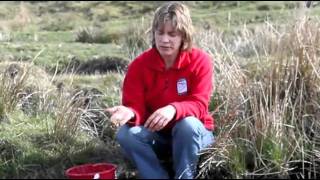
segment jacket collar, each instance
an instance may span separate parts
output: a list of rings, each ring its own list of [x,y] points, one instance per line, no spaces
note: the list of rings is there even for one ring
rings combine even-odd
[[[163,59],[158,51],[154,46],[150,51],[150,55],[147,61],[150,68],[160,71],[165,71],[165,63]],[[190,57],[189,52],[185,51],[180,51],[180,52],[175,61],[171,69],[176,69],[178,70],[183,68],[190,64]]]

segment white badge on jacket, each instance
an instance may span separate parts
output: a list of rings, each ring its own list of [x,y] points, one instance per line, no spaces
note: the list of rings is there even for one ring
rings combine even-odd
[[[177,82],[177,90],[179,95],[186,94],[187,92],[187,88],[188,90],[187,85],[187,80],[184,78],[180,78]]]

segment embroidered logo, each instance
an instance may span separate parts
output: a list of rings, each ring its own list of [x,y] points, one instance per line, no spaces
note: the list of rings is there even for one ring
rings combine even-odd
[[[177,91],[179,95],[181,95],[186,94],[188,89],[187,86],[187,80],[184,78],[180,78],[177,82]]]

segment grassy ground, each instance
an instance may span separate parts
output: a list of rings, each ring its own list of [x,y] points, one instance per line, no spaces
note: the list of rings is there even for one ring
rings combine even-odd
[[[1,61],[0,130],[0,178],[66,178],[64,171],[71,166],[91,162],[109,162],[118,164],[118,176],[126,178],[135,177],[135,169],[124,159],[114,138],[115,128],[109,125],[108,118],[103,112],[103,107],[120,104],[121,85],[123,74],[122,70],[89,74],[63,74],[65,68],[72,62],[86,63],[100,58],[107,65],[114,62],[108,61],[116,57],[128,62],[148,46],[144,32],[150,24],[154,10],[162,2],[136,2],[132,1],[90,2],[0,2],[0,47]],[[252,2],[236,1],[232,2],[222,1],[218,2],[194,1],[185,3],[190,7],[196,30],[197,43],[217,58],[216,72],[217,78],[224,80],[216,82],[217,91],[212,97],[210,108],[212,112],[220,106],[219,113],[214,113],[217,119],[221,141],[230,127],[236,127],[236,133],[247,131],[248,124],[237,124],[240,118],[229,122],[231,114],[228,105],[235,103],[227,98],[231,93],[225,89],[242,89],[236,83],[242,84],[238,78],[228,85],[229,80],[221,78],[243,77],[243,73],[253,79],[263,79],[265,68],[274,66],[268,61],[272,55],[265,52],[259,45],[272,42],[276,32],[269,37],[268,33],[261,33],[261,29],[266,31],[265,22],[286,25],[289,21],[307,12],[311,18],[316,19],[320,12],[319,6],[315,3],[310,10],[302,8],[304,2]],[[238,150],[235,146],[227,145],[229,156],[235,157],[230,166],[233,178],[244,177],[246,169],[246,151],[248,144],[238,139],[233,139],[242,149]],[[275,169],[280,171],[283,155],[280,143],[270,134],[265,138],[255,140],[265,149],[262,153],[265,157],[275,161],[266,163],[277,165]],[[7,62],[30,63],[39,52],[39,56],[33,61],[32,68],[38,69],[25,78],[18,75],[6,81],[6,73],[10,66]],[[207,174],[214,173],[212,169],[208,168]],[[265,161],[256,161],[266,166]],[[248,119],[255,115],[248,113]],[[233,69],[238,65],[242,70]],[[245,92],[237,97],[246,96]],[[217,143],[218,148],[224,143]],[[226,85],[218,84],[225,81]],[[41,82],[35,80],[41,77]],[[283,34],[290,34],[287,30]],[[23,74],[24,70],[17,71]],[[225,106],[222,101],[227,102]]]
[[[151,20],[152,12],[160,3],[126,2],[50,2],[45,3],[41,2],[26,2],[22,3],[14,2],[1,2],[0,6],[3,10],[1,16],[0,29],[3,29],[2,36],[9,36],[1,39],[1,54],[5,55],[3,59],[18,60],[29,60],[36,53],[42,49],[46,49],[43,55],[39,57],[38,64],[50,69],[55,66],[57,61],[65,63],[71,59],[67,57],[74,56],[84,61],[88,60],[93,56],[119,56],[125,58],[129,57],[122,50],[120,44],[124,42],[122,40],[127,34],[129,26],[139,23],[143,16],[148,23]],[[187,2],[190,6],[193,19],[195,26],[199,28],[203,27],[229,31],[241,27],[244,23],[249,27],[263,22],[267,20],[284,22],[294,14],[295,3],[273,2]],[[104,39],[106,43],[100,44],[92,43],[88,44],[84,44],[76,42],[77,32],[81,27],[90,27],[92,26],[102,31],[101,39]],[[314,10],[315,14],[319,11]]]

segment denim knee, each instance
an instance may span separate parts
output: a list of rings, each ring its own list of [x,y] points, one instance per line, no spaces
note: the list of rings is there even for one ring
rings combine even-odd
[[[192,116],[191,116],[184,118],[177,122],[173,129],[172,133],[175,135],[181,136],[185,138],[189,137],[200,136],[202,132],[201,128],[202,129],[204,128],[202,122],[198,119]]]
[[[135,146],[137,141],[147,143],[150,141],[151,137],[150,136],[151,134],[152,133],[142,126],[137,126],[131,127],[127,125],[123,125],[119,130],[117,133],[116,139],[119,143],[121,145],[125,145],[127,146],[133,143],[134,143]]]
[[[116,140],[120,145],[125,144],[126,144],[126,141],[128,141],[128,135],[129,127],[126,125],[124,125],[121,127],[120,128],[116,134]]]

